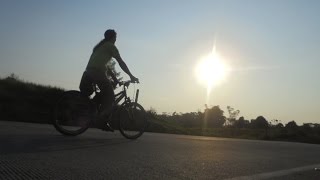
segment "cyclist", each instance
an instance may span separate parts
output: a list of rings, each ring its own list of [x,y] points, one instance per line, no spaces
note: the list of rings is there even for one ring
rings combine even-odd
[[[113,104],[115,100],[113,88],[112,84],[106,76],[107,70],[106,64],[113,58],[117,61],[122,70],[130,76],[131,81],[135,82],[139,82],[138,78],[132,75],[130,71],[125,63],[121,57],[119,51],[115,45],[117,34],[113,29],[107,29],[104,34],[104,39],[99,42],[94,48],[86,68],[82,76],[80,84],[80,90],[84,95],[89,96],[93,93],[93,83],[97,84],[100,90],[100,94],[102,99],[102,101],[100,109],[103,110],[99,114],[98,122],[98,126],[102,126],[102,128],[109,128],[103,130],[112,130],[108,123],[103,125],[104,121],[108,116],[111,112]]]

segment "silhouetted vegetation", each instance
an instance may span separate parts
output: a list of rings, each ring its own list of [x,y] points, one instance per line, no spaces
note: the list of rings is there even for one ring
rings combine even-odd
[[[25,82],[20,80],[16,75],[12,74],[6,78],[0,80],[0,119],[3,120],[16,121],[31,122],[44,123],[48,123],[51,117],[51,111],[56,101],[61,95],[63,92],[63,90],[59,88],[47,86],[44,86],[32,83]]]
[[[214,106],[210,108],[206,107],[204,112],[175,113],[169,114],[165,113],[161,114],[157,114],[155,110],[150,110],[149,113],[151,116],[151,126],[147,131],[158,132],[173,133],[178,134],[199,135],[221,137],[268,140],[291,141],[298,142],[315,143],[320,144],[320,124],[312,123],[306,123],[299,127],[294,120],[289,122],[284,126],[279,120],[273,120],[269,121],[262,116],[259,116],[255,119],[247,120],[242,116],[239,118],[236,117],[240,114],[240,110],[235,110],[229,106],[227,107],[229,115],[228,118],[224,116],[224,111],[218,106]],[[170,126],[170,128],[165,128],[163,125]],[[154,128],[154,124],[157,124],[157,128]]]
[[[238,118],[240,111],[228,106],[227,109],[227,114],[218,106],[209,107],[206,105],[203,111],[183,113],[179,113],[175,112],[170,114],[166,113],[159,114],[153,108],[147,111],[150,121],[147,131],[152,132],[210,136],[223,137],[253,139],[273,140],[290,141],[312,143],[316,143],[320,144],[320,124],[308,123],[298,126],[295,121],[291,121],[284,125],[280,120],[274,120],[268,121],[264,116],[259,116],[255,119],[248,120],[242,116]],[[49,123],[51,118],[51,112],[55,103],[62,94],[64,90],[59,88],[40,85],[23,81],[13,74],[6,78],[0,79],[0,120],[32,122],[41,123]]]

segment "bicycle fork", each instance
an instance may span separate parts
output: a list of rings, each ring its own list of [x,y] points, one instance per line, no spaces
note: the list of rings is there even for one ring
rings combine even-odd
[[[134,107],[133,109],[130,108],[128,109],[129,113],[129,118],[133,120],[134,120],[134,114],[135,112],[134,111],[136,110],[136,106],[138,99],[139,93],[139,89],[137,89],[135,99],[134,104],[133,108]]]
[[[139,90],[138,88],[136,92],[135,103],[137,103],[139,94]]]

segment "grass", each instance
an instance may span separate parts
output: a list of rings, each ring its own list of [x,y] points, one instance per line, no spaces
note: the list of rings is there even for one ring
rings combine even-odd
[[[0,79],[0,118],[3,120],[21,121],[28,122],[47,123],[50,118],[52,109],[56,101],[61,95],[63,93],[63,89],[54,87],[40,85],[23,81],[15,78],[7,78],[5,79]]]

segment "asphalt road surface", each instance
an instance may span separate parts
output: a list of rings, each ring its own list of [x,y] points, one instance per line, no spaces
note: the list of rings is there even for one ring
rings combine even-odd
[[[10,180],[23,179],[110,179],[232,179],[273,179],[277,180],[284,179],[320,179],[320,171],[314,169],[320,167],[320,145],[298,143],[263,141],[191,136],[150,133],[146,133],[137,140],[127,140],[118,132],[112,133],[94,129],[90,129],[82,135],[75,137],[66,137],[61,135],[50,125],[0,121],[0,179]]]

